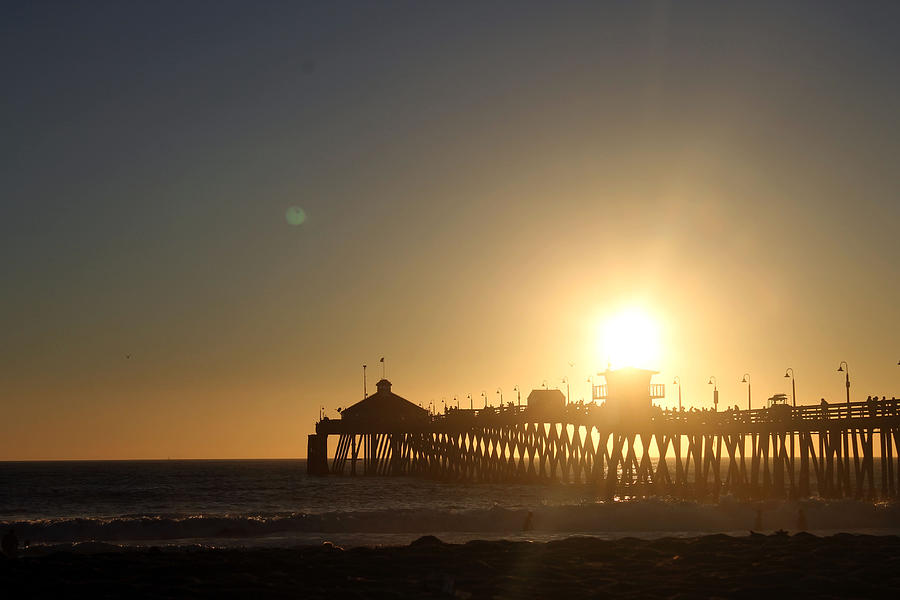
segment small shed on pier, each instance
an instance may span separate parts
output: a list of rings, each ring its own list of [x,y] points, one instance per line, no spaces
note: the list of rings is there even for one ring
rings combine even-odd
[[[529,415],[547,419],[561,419],[564,415],[566,399],[561,390],[534,389],[528,396],[527,401],[528,405],[527,410]]]
[[[369,425],[400,424],[427,420],[429,414],[426,410],[395,394],[391,390],[391,382],[385,378],[376,383],[376,393],[341,411],[341,421]]]

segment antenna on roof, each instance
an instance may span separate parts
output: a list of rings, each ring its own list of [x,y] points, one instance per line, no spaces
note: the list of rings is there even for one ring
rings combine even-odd
[[[363,367],[364,390],[364,399],[367,398],[366,377],[366,371],[367,365],[364,364],[362,367]]]

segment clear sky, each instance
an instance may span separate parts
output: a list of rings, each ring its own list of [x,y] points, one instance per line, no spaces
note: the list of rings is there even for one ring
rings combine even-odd
[[[790,388],[783,371],[794,367],[800,403],[844,398],[840,360],[849,361],[853,396],[900,395],[900,68],[900,2],[605,2],[360,2],[8,2],[0,7],[0,257],[0,426],[0,459],[302,456],[319,407],[346,406],[362,397],[361,364],[368,363],[372,390],[384,355],[395,392],[415,402],[502,393],[570,380],[573,401],[589,395],[587,377],[607,366],[602,323],[631,306],[658,324],[657,383],[681,376],[686,404],[711,406],[710,375],[716,376],[722,404],[746,404],[742,373],[750,372],[755,405]]]

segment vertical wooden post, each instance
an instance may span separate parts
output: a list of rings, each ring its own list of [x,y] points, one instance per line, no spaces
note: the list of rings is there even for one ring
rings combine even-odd
[[[809,469],[809,453],[811,449],[811,434],[808,432],[799,432],[799,436],[800,453],[801,455],[798,494],[801,498],[807,498],[810,494]]]
[[[307,470],[307,474],[320,476],[328,474],[327,453],[327,434],[310,434],[308,437]]]

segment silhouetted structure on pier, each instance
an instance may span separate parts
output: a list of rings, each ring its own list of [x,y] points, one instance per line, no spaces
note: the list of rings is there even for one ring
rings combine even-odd
[[[560,403],[553,390],[534,390],[526,407],[510,405],[476,410],[452,409],[436,417],[390,392],[390,382],[380,381],[378,393],[343,411],[341,419],[320,421],[309,439],[308,469],[311,474],[417,475],[447,480],[503,482],[578,482],[594,484],[606,497],[664,495],[713,499],[724,493],[746,498],[823,496],[881,498],[896,497],[900,465],[900,401],[890,400],[791,407],[782,403],[755,410],[697,411],[667,411],[651,406],[651,398],[664,396],[663,386],[650,383],[653,372],[637,370],[606,371],[607,386],[595,386],[594,397],[607,399],[604,405]],[[327,438],[331,435],[339,436],[333,459],[327,460]]]
[[[428,411],[395,394],[391,390],[391,382],[386,379],[382,379],[376,383],[376,393],[341,411],[341,420],[350,423],[359,423],[389,427],[401,426],[405,424],[416,424],[426,422],[429,418]]]

